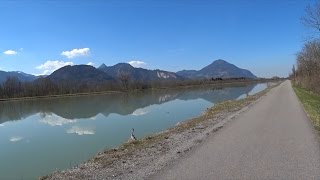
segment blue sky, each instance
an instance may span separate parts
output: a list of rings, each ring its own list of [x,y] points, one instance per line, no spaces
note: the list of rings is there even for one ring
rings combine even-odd
[[[176,71],[184,69],[200,69],[217,59],[224,59],[240,67],[248,69],[260,77],[269,77],[274,75],[287,76],[292,66],[295,62],[295,55],[301,48],[308,37],[308,29],[303,26],[300,20],[307,4],[314,4],[313,0],[198,0],[82,0],[0,0],[0,69],[7,71],[18,70],[33,74],[49,73],[61,66],[67,64],[92,64],[98,66],[103,63],[107,65],[113,65],[119,62],[136,62],[136,66],[152,69],[162,69],[172,71]]]

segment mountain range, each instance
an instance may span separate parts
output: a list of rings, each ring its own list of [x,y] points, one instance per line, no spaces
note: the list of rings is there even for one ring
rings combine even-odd
[[[164,80],[182,80],[183,78],[175,73],[161,70],[151,70],[140,68],[136,68],[126,63],[120,63],[113,66],[109,66],[109,67],[104,64],[101,65],[98,69],[113,77],[115,79],[122,78],[119,76],[125,76],[129,77],[129,80],[146,82]]]
[[[256,79],[257,77],[252,73],[248,70],[240,68],[223,60],[220,59],[215,61],[209,65],[199,70],[184,70],[176,72],[171,72],[157,69],[155,70],[151,70],[140,68],[136,68],[126,63],[119,63],[115,65],[111,66],[107,66],[103,64],[97,68],[89,65],[82,65],[66,66],[59,69],[55,71],[51,74],[49,76],[45,77],[53,82],[58,83],[63,81],[68,82],[74,82],[90,84],[97,84],[106,82],[111,81],[118,81],[122,78],[126,78],[130,81],[148,82],[157,81],[179,80],[190,79],[228,78],[243,78]],[[6,71],[0,71],[0,83],[2,83],[9,77],[14,77],[18,78],[21,82],[31,82],[37,79],[39,77],[32,75],[28,74],[18,71],[4,72]]]
[[[23,73],[25,72],[17,71],[10,71],[8,72],[4,71],[0,71],[0,83],[1,83],[5,82],[8,77],[15,77],[21,81],[22,82],[31,82],[37,79],[38,77],[34,75]]]

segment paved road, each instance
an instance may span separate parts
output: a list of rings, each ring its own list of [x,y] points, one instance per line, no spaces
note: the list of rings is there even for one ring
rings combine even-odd
[[[209,137],[205,143],[185,157],[166,168],[151,179],[179,179],[183,180],[210,179],[296,179],[300,180],[305,179],[320,179],[320,150],[317,135],[310,122],[303,110],[291,86],[290,81],[286,81],[279,86],[275,88],[266,96],[244,113],[232,122],[228,124],[216,134]]]

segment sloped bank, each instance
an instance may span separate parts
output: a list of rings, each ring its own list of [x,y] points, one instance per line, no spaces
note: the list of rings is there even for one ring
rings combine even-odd
[[[224,126],[228,122],[233,119],[241,113],[246,110],[263,96],[271,89],[280,83],[268,88],[261,92],[241,100],[228,101],[217,104],[211,108],[206,110],[201,116],[179,123],[174,127],[160,133],[132,142],[126,143],[116,149],[107,150],[99,153],[91,159],[72,168],[66,170],[53,172],[52,174],[39,178],[42,179],[68,179],[72,180],[81,179],[145,179],[176,159],[182,156],[205,140],[207,136],[214,133]]]

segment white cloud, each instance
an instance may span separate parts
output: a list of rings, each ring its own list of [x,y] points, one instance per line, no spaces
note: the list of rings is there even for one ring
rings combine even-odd
[[[146,63],[142,61],[129,61],[131,62],[127,62],[134,67],[137,67],[138,68],[146,66]]]
[[[0,124],[0,127],[3,127],[4,125],[5,124]]]
[[[11,137],[9,140],[12,142],[17,142],[22,140],[24,138],[19,136],[13,136],[15,137]]]
[[[132,114],[134,116],[140,116],[144,115],[148,113],[148,111],[144,109],[139,109],[135,110]]]
[[[17,54],[17,52],[13,50],[9,50],[2,52],[7,55],[13,55]]]
[[[40,74],[42,75],[46,75],[50,74],[56,70],[62,67],[69,65],[73,65],[75,63],[71,62],[67,62],[61,61],[55,60],[57,61],[49,61],[51,60],[47,61],[43,64],[40,65],[35,68],[44,71]]]
[[[70,51],[64,51],[60,54],[64,56],[65,56],[70,59],[73,58],[81,56],[86,56],[90,54],[90,49],[88,48],[83,48],[79,49],[74,49]]]
[[[88,64],[87,62],[87,65],[94,66],[94,63],[93,62],[89,62]]]
[[[95,134],[95,132],[94,128],[86,127],[72,126],[71,128],[66,131],[69,134],[76,133],[74,134],[83,135],[91,135]]]
[[[46,114],[44,118],[38,121],[41,123],[47,124],[51,126],[61,126],[67,124],[74,123],[78,122],[76,120],[72,120],[63,118],[58,116],[54,114]]]

